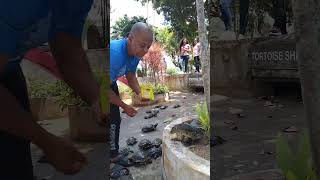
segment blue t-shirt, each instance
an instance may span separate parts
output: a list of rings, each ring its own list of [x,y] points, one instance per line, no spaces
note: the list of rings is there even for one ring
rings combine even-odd
[[[6,69],[14,66],[20,62],[24,54],[31,49],[39,46],[47,42],[55,37],[56,33],[61,32],[65,32],[77,38],[81,38],[84,23],[94,0],[29,0],[25,1],[17,0],[11,0],[0,3],[0,54],[8,55],[10,58]]]
[[[118,78],[129,73],[129,72],[133,72],[135,73],[140,60],[140,58],[133,56],[129,56],[128,54],[127,43],[127,39],[123,39],[119,40],[112,40],[110,43],[110,78],[113,84],[114,83],[115,83],[117,79]]]

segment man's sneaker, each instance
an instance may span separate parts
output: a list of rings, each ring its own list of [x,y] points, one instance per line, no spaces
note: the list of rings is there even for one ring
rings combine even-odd
[[[280,36],[281,34],[281,30],[279,28],[275,27],[273,27],[273,29],[269,32],[269,36]]]

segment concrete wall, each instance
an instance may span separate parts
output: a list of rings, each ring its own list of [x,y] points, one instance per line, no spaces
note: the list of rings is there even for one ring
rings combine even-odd
[[[251,96],[252,83],[249,71],[248,51],[248,47],[252,41],[248,40],[236,40],[232,41],[212,41],[210,44],[210,67],[211,85],[210,94],[220,94],[228,96]]]
[[[210,161],[204,159],[198,156],[189,150],[188,147],[183,146],[180,142],[175,142],[170,139],[170,132],[172,128],[176,125],[192,119],[197,117],[193,116],[191,117],[186,117],[180,118],[174,121],[165,127],[163,134],[163,157],[162,155],[163,161],[163,175],[164,180],[210,180]]]
[[[165,76],[164,79],[164,84],[168,87],[170,91],[183,91],[188,89],[188,75],[186,74],[179,74],[181,75],[169,76]],[[139,84],[140,83],[153,83],[153,81],[151,77],[138,77]]]

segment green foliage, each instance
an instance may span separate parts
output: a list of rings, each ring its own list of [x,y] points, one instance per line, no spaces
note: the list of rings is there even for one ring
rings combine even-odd
[[[172,57],[174,57],[176,53],[176,51],[179,47],[179,39],[175,36],[175,32],[170,28],[166,27],[162,28],[159,28],[155,29],[155,36],[156,41],[160,43],[162,48]]]
[[[119,93],[123,94],[121,93],[123,93],[127,94],[132,95],[133,92],[131,88],[125,85],[122,85],[118,86],[119,90]]]
[[[32,98],[40,98],[55,97],[59,95],[60,91],[59,87],[56,86],[55,82],[47,82],[40,80],[29,78],[27,82],[28,82],[27,85],[29,96]]]
[[[100,85],[100,95],[101,111],[103,113],[107,113],[109,108],[109,103],[107,95],[108,95],[108,88],[109,82],[108,84],[109,77],[107,77],[105,73],[101,72],[99,72],[98,77],[98,82]]]
[[[169,92],[169,88],[165,85],[163,84],[156,84],[154,87],[154,93],[157,94],[164,94]]]
[[[207,136],[210,137],[210,119],[208,110],[207,105],[205,102],[202,106],[198,103],[197,103],[196,107],[196,111],[199,119],[200,125],[201,123],[201,128],[205,131]]]
[[[178,75],[178,73],[177,69],[173,68],[168,68],[170,69],[167,69],[166,73],[170,76],[174,76]]]
[[[181,39],[185,37],[189,40],[195,39],[193,38],[197,36],[197,31],[198,27],[197,22],[197,16],[196,1],[194,0],[159,0],[155,1],[143,0],[134,0],[143,3],[144,5],[147,1],[152,2],[153,6],[153,7],[158,13],[162,12],[164,15],[166,20],[176,32],[176,35],[177,39]]]
[[[314,169],[313,169],[311,152],[309,138],[306,131],[304,131],[304,132],[299,138],[297,149],[291,149],[289,144],[285,138],[280,134],[278,136],[276,143],[276,150],[277,154],[276,156],[278,165],[281,169],[284,175],[286,176],[287,180],[317,180],[316,174]]]
[[[118,39],[122,38],[127,37],[131,29],[131,28],[135,23],[140,22],[146,22],[147,19],[141,16],[134,16],[131,18],[130,18],[126,15],[123,17],[118,19],[112,27],[113,30],[111,34],[111,39]]]
[[[28,79],[28,92],[30,97],[33,98],[44,98],[48,97],[48,83],[45,83],[44,81],[32,79]]]
[[[63,110],[69,106],[71,105],[82,106],[87,106],[87,104],[76,94],[75,93],[65,82],[61,81],[57,81],[56,84],[57,89],[59,89],[60,93],[57,97],[56,103],[57,102],[61,110]]]

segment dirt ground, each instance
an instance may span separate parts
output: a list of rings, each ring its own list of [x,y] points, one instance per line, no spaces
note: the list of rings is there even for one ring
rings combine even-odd
[[[305,126],[304,120],[305,120],[303,105],[301,102],[298,102],[295,96],[290,96],[282,95],[274,97],[276,103],[272,104],[265,100],[260,100],[255,98],[239,99],[230,98],[225,101],[214,102],[211,108],[214,114],[213,121],[213,133],[225,139],[227,143],[211,148],[211,165],[212,169],[211,176],[216,180],[234,176],[258,171],[267,170],[278,169],[276,162],[275,149],[275,140],[280,131],[287,136],[289,140],[294,142],[296,136]],[[297,128],[299,132],[287,133],[283,133],[282,130],[292,125]],[[265,177],[259,179],[269,180]],[[240,112],[242,116],[236,114]],[[247,177],[246,180],[252,180]]]
[[[156,105],[145,107],[138,107],[138,113],[135,117],[131,118],[123,113],[121,114],[122,118],[120,133],[120,141],[119,139],[120,148],[127,147],[126,140],[130,137],[135,137],[139,141],[143,139],[148,139],[152,140],[155,138],[162,138],[163,133],[163,129],[172,121],[180,117],[193,115],[196,114],[195,108],[197,102],[203,102],[204,96],[202,92],[170,92],[170,98],[169,102],[159,104],[163,105],[167,105],[168,108],[159,112],[158,116],[150,119],[144,119],[145,114],[147,116],[146,111],[151,109]],[[161,158],[156,159],[158,160],[153,160],[153,163],[145,166],[139,167],[130,167],[129,169],[131,172],[132,178],[136,180],[162,180],[162,165]],[[158,122],[157,130],[153,132],[147,133],[142,133],[141,130],[142,127],[147,124],[154,124]],[[132,150],[137,151],[138,147],[138,143],[132,147],[129,146]],[[174,109],[173,106],[177,104],[181,105],[181,107]]]

